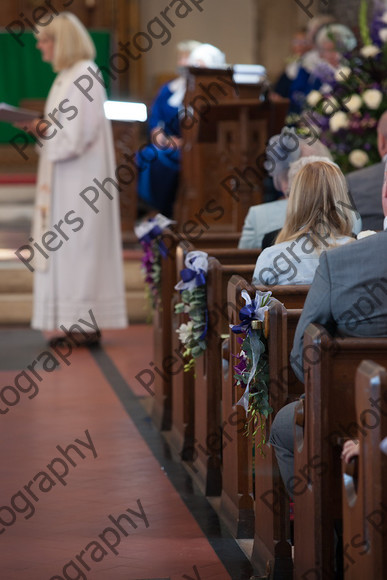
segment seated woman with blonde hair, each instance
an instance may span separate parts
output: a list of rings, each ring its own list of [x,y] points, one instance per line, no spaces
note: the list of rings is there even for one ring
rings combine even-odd
[[[292,183],[284,226],[277,237],[274,245],[263,250],[257,261],[253,277],[253,284],[259,285],[292,284],[311,284],[316,270],[321,252],[330,248],[350,242],[353,222],[353,208],[348,195],[345,179],[340,169],[332,162],[326,160],[306,164],[296,175]]]

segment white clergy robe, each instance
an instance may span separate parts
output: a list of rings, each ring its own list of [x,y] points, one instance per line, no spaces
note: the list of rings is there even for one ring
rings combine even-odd
[[[89,320],[88,313],[91,308],[99,328],[118,328],[127,326],[124,287],[118,189],[119,184],[115,175],[115,159],[110,121],[105,118],[103,104],[106,98],[105,89],[96,77],[101,77],[92,61],[80,61],[57,75],[46,102],[44,118],[50,122],[42,138],[38,137],[37,149],[40,153],[33,235],[35,245],[34,306],[32,328],[54,330],[63,325],[67,328],[82,318]],[[94,75],[87,68],[92,67]]]

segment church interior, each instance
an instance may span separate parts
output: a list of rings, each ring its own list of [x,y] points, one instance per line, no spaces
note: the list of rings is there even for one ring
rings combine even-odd
[[[387,578],[387,273],[385,264],[369,275],[377,253],[382,263],[387,213],[387,0],[2,0],[0,11],[0,427],[0,580],[351,580]],[[345,255],[349,257],[318,291],[325,255]],[[352,266],[351,283],[342,290],[342,276]],[[286,408],[294,407],[285,438]],[[299,340],[302,363],[294,358]],[[284,478],[290,460],[292,477]]]

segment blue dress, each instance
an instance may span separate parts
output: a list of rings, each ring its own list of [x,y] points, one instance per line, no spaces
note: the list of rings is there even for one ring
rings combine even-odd
[[[181,155],[180,149],[170,145],[163,148],[157,145],[157,137],[154,142],[141,149],[137,156],[137,163],[139,172],[138,183],[138,194],[144,201],[168,217],[172,216],[174,202],[178,186]],[[149,119],[149,131],[159,128],[167,135],[181,137],[178,114],[179,108],[170,105],[168,101],[173,94],[170,88],[170,82],[162,86],[151,108]]]
[[[290,98],[291,102],[290,107],[290,112],[300,113],[305,105],[306,96],[313,90],[318,90],[321,88],[322,84],[321,80],[303,67],[301,67],[296,78],[293,81],[290,88]]]

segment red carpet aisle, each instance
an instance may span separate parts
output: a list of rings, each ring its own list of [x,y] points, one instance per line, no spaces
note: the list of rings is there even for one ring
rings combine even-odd
[[[147,394],[136,384],[135,375],[151,362],[152,327],[133,326],[124,331],[106,333],[102,349],[79,348],[70,353],[48,350],[43,334],[27,329],[0,329],[0,458],[2,470],[0,496],[0,580],[133,580],[166,579],[221,580],[250,578],[250,566],[236,544],[224,530],[207,501],[193,486],[181,465],[171,460],[166,443],[156,430],[137,399]],[[127,383],[133,384],[134,395]]]

